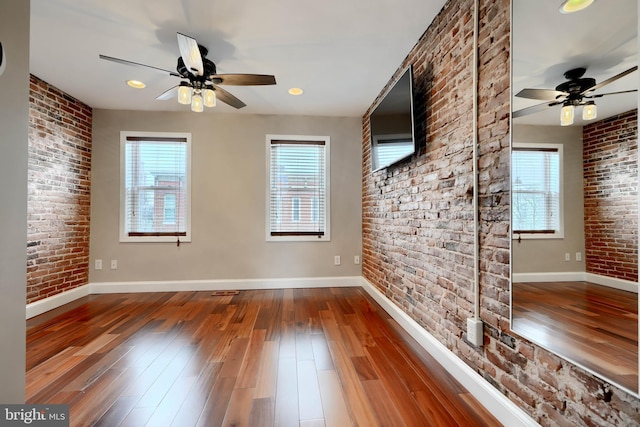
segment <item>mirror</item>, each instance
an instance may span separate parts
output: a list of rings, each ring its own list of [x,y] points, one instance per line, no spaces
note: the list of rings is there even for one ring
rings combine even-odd
[[[570,14],[559,13],[560,0],[540,2],[512,0],[512,205],[512,258],[511,327],[514,332],[633,394],[638,395],[638,200],[637,113],[639,77],[638,66],[638,0],[613,0],[594,2],[586,9]]]

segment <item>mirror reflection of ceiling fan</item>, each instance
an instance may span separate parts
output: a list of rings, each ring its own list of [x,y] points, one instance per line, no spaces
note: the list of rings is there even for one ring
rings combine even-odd
[[[177,95],[179,104],[191,105],[191,109],[196,112],[202,112],[204,106],[211,107],[216,105],[217,99],[237,109],[244,107],[246,104],[230,93],[218,86],[223,85],[247,86],[256,85],[276,85],[275,77],[271,75],[253,74],[217,74],[215,64],[206,57],[208,49],[201,45],[193,38],[177,32],[178,47],[181,55],[177,60],[176,72],[152,66],[103,55],[98,55],[102,59],[127,65],[150,68],[183,79],[180,84],[169,89],[157,97],[158,100],[167,100]]]
[[[523,98],[546,101],[540,104],[514,111],[511,117],[516,118],[542,111],[549,107],[561,105],[561,125],[566,126],[573,124],[576,107],[583,107],[583,120],[594,120],[597,116],[597,109],[594,99],[606,96],[634,92],[638,91],[636,89],[598,94],[594,92],[611,83],[637,70],[637,65],[597,84],[595,79],[584,76],[587,68],[576,68],[563,73],[567,81],[556,86],[555,90],[526,88],[518,92],[515,96]]]

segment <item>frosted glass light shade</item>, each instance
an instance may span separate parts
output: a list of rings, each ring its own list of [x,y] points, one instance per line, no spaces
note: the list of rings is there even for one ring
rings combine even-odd
[[[208,107],[212,107],[216,106],[217,98],[214,90],[210,88],[207,88],[203,90],[204,104],[204,106]]]
[[[197,93],[192,96],[191,105],[191,110],[195,112],[202,112],[204,108],[202,96]]]
[[[573,124],[574,120],[574,106],[572,105],[566,105],[562,107],[561,112],[561,125],[564,126],[568,126]]]
[[[192,99],[191,87],[185,84],[181,84],[178,88],[178,102],[181,104],[187,105],[191,104],[192,100],[191,97]]]
[[[595,103],[591,102],[590,102],[583,107],[583,112],[582,116],[583,120],[592,120],[596,118],[597,118],[597,107]]]

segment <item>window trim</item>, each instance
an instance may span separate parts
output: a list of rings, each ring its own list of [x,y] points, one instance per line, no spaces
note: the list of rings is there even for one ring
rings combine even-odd
[[[513,197],[514,193],[512,187],[510,192],[511,196],[511,203],[510,207],[511,215],[512,240],[523,240],[564,239],[564,200],[565,196],[564,185],[564,171],[563,144],[549,143],[541,143],[513,142],[512,149],[517,148],[545,150],[557,150],[559,158],[559,222],[559,229],[553,233],[543,232],[522,232],[518,233],[513,230]],[[513,179],[513,166],[510,169],[510,185],[512,185]]]
[[[120,189],[119,224],[119,242],[146,242],[150,243],[167,242],[175,243],[179,240],[180,243],[191,242],[191,137],[191,133],[175,132],[151,132],[129,131],[120,131],[120,180],[119,185]],[[128,138],[148,138],[151,140],[176,139],[182,139],[186,140],[186,175],[185,177],[187,189],[185,196],[185,225],[186,233],[181,233],[177,235],[151,235],[147,233],[127,233],[126,228],[126,190],[125,186],[126,180],[126,144]]]
[[[331,177],[330,158],[330,136],[304,135],[285,135],[267,134],[265,152],[266,156],[265,205],[265,240],[268,242],[293,242],[297,241],[320,242],[331,241],[331,236],[330,215],[331,211],[330,206],[331,195],[330,188]],[[270,153],[272,141],[279,141],[303,142],[306,141],[324,141],[325,153],[325,221],[324,234],[320,235],[316,233],[296,233],[296,235],[291,235],[284,233],[277,235],[272,235],[270,230],[271,194],[271,157]]]

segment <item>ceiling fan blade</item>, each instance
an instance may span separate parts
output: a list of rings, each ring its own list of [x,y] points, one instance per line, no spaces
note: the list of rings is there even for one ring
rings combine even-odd
[[[230,93],[223,89],[215,85],[215,91],[217,99],[237,109],[244,108],[246,104]]]
[[[513,112],[512,115],[513,119],[545,110],[546,108],[562,104],[562,102],[557,102],[547,102],[535,105],[518,110]]]
[[[637,89],[630,89],[632,90],[628,90],[622,91],[612,92],[601,94],[597,94],[586,96],[584,97],[587,98],[599,98],[604,96],[611,95],[621,94],[628,93],[637,92]]]
[[[168,100],[172,98],[177,95],[177,85],[169,89],[164,92],[158,96],[157,95],[156,100]]]
[[[276,83],[275,77],[272,75],[246,74],[215,74],[209,77],[217,84],[242,86],[261,85],[275,85]]]
[[[181,77],[178,73],[168,70],[148,65],[134,62],[126,60],[108,56],[100,54],[99,57],[101,59],[110,61],[126,65],[141,67],[148,68],[167,73],[172,76]]]
[[[639,66],[635,66],[614,76],[602,82],[601,82],[590,88],[581,93],[581,95],[588,94],[596,90],[600,89],[600,88],[617,80],[637,70]]]
[[[523,98],[541,100],[549,101],[557,99],[560,95],[561,97],[567,94],[565,92],[547,89],[538,89],[526,88],[517,93],[515,96]]]
[[[204,68],[201,53],[197,41],[193,38],[180,33],[177,33],[178,44],[181,56],[187,68],[192,74],[200,76],[204,75]]]

